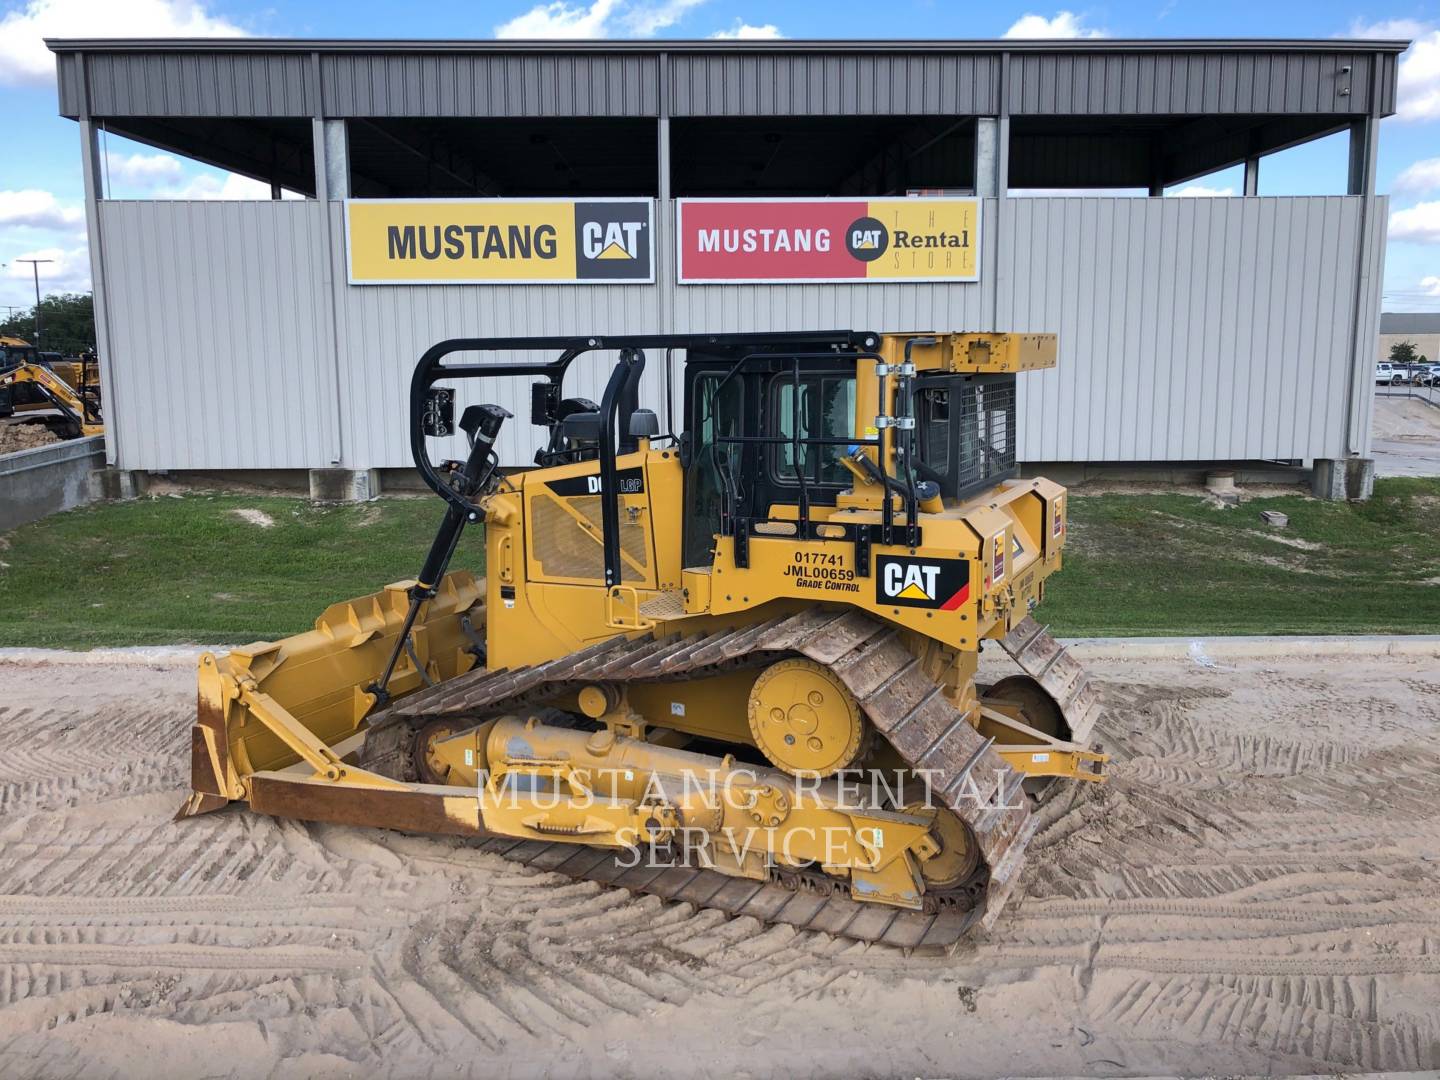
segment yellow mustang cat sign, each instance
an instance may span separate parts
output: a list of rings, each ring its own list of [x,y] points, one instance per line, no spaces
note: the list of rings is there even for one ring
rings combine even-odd
[[[650,283],[653,279],[653,203],[650,199],[522,200],[355,200],[345,202],[348,268],[350,284]]]

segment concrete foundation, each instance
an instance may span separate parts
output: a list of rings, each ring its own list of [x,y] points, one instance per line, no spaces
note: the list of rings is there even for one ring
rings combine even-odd
[[[365,501],[379,496],[381,488],[378,469],[354,470],[338,468],[309,469],[309,490],[311,500],[321,502],[356,502]]]
[[[92,472],[104,464],[104,436],[92,436],[0,456],[0,533],[60,511],[82,505],[97,498],[88,479]]]
[[[118,500],[133,499],[144,495],[148,491],[150,475],[142,471],[126,470],[107,467],[95,470],[89,477],[93,498],[105,500]]]
[[[1182,462],[1178,463],[1122,462],[1079,463],[1073,462],[1024,462],[1019,469],[1023,478],[1045,477],[1068,487],[1078,488],[1087,483],[1165,485],[1180,487],[1203,487],[1210,477],[1222,471],[1230,474],[1231,483],[1243,486],[1259,484],[1304,486],[1309,478],[1308,471],[1298,465],[1259,461],[1237,461],[1233,462]]]
[[[1349,458],[1345,459],[1315,459],[1311,474],[1311,490],[1314,497],[1331,500],[1368,500],[1373,494],[1375,467],[1373,459],[1365,458]]]

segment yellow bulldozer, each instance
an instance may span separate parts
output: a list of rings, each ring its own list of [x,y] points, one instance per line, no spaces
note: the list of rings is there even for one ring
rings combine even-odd
[[[66,439],[104,432],[97,362],[92,352],[68,361],[55,354],[43,354],[23,339],[0,335],[0,418],[7,418],[18,413],[38,413],[38,420]]]
[[[410,384],[411,449],[419,472],[447,509],[418,577],[328,608],[305,634],[201,657],[187,817],[240,801],[267,815],[468,837],[485,849],[533,867],[764,921],[909,948],[951,947],[976,920],[991,924],[1013,887],[1035,822],[1031,806],[1059,781],[1103,782],[1104,755],[1087,743],[1101,706],[1086,672],[1030,615],[1061,562],[1067,524],[1064,488],[1016,473],[1016,376],[1057,362],[1052,334],[828,332],[445,340],[421,357]],[[469,448],[464,461],[432,462],[429,440],[455,435],[456,383],[531,378],[530,419],[545,440],[534,469],[502,473],[494,443],[510,412],[494,404],[465,407],[457,425]],[[637,398],[647,350],[684,379],[681,432],[666,431]],[[612,365],[600,403],[565,394],[567,371],[596,360]],[[466,526],[484,523],[485,577],[450,567]],[[976,682],[983,644],[998,643],[1020,670],[987,686]]]

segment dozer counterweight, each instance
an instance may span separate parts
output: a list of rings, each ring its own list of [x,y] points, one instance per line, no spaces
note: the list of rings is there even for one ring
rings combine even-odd
[[[417,365],[410,394],[411,446],[421,475],[448,507],[418,578],[328,610],[309,633],[202,658],[191,797],[181,816],[243,800],[257,811],[291,817],[468,836],[515,861],[671,899],[863,940],[913,947],[951,946],[977,918],[993,923],[1014,884],[1032,828],[1031,801],[1054,781],[1102,782],[1104,755],[1087,745],[1100,705],[1084,671],[1029,615],[1061,561],[1066,532],[1065,489],[1015,475],[1015,377],[1056,363],[1054,336],[995,334],[835,333],[453,340],[432,347]],[[532,377],[532,420],[546,435],[534,469],[502,475],[493,443],[510,414],[496,405],[469,406],[458,422],[471,447],[465,462],[432,463],[427,440],[454,431],[452,380]],[[682,431],[661,433],[659,418],[636,404],[647,351],[684,355]],[[601,403],[564,395],[565,374],[579,359],[617,353]],[[466,526],[485,523],[485,580],[449,568]],[[976,683],[978,653],[996,641],[1021,669],[990,687]],[[453,354],[554,350],[551,362],[445,363]]]

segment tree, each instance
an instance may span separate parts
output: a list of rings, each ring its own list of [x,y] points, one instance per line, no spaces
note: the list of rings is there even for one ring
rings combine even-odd
[[[44,297],[40,305],[42,345],[43,351],[76,354],[85,349],[94,347],[96,339],[95,334],[92,295],[74,293],[56,294]],[[35,311],[33,306],[14,313],[11,317],[0,323],[0,336],[18,337],[34,344]]]
[[[1407,341],[1394,343],[1390,348],[1389,363],[1405,365],[1419,362],[1416,345],[1412,342]]]

